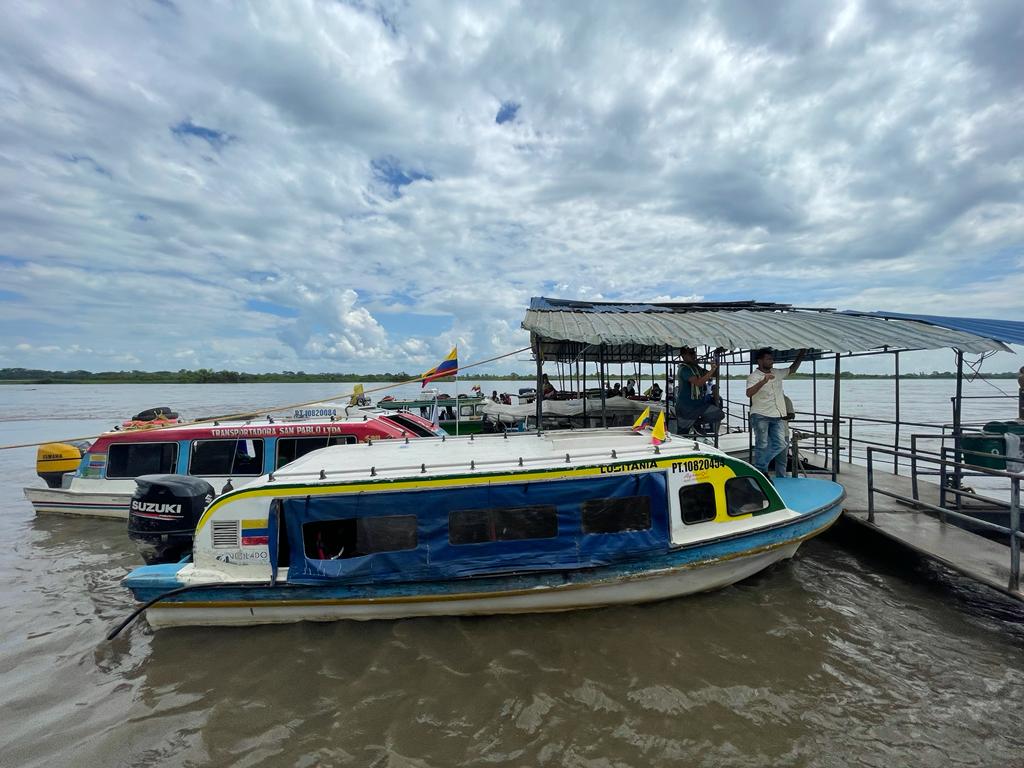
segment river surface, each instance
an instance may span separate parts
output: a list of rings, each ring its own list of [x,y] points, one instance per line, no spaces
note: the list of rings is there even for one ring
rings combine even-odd
[[[41,483],[34,475],[34,448],[0,453],[0,766],[447,766],[451,765],[578,766],[1024,766],[1024,618],[1017,607],[935,568],[894,563],[833,536],[811,541],[793,559],[729,589],[659,604],[552,615],[153,631],[141,620],[111,644],[102,637],[133,605],[118,581],[140,562],[121,523],[34,515],[20,488]],[[344,385],[201,385],[7,386],[0,388],[0,444],[90,435],[148,406],[169,405],[191,416],[311,400],[349,391]],[[904,382],[904,419],[948,421],[951,381]],[[844,382],[844,413],[891,414],[891,381]],[[1012,417],[1010,401],[972,401],[966,419]],[[786,385],[798,407],[809,407],[809,381]],[[517,382],[480,382],[486,390],[517,391]],[[819,402],[829,403],[828,382],[819,385]],[[967,392],[997,394],[979,383]]]

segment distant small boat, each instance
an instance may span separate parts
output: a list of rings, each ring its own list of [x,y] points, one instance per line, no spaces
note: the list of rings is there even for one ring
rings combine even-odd
[[[139,602],[155,601],[146,613],[151,626],[222,625],[555,611],[654,601],[725,587],[794,555],[801,543],[826,529],[839,517],[844,490],[826,480],[785,478],[773,485],[750,465],[703,444],[677,438],[656,447],[644,433],[613,429],[387,442],[311,452],[274,474],[223,495],[207,507],[196,527],[192,562],[151,565],[132,570],[124,582]]]
[[[479,434],[484,431],[484,407],[490,400],[481,396],[462,396],[457,398],[449,397],[440,397],[435,400],[432,396],[409,400],[387,399],[377,401],[377,407],[390,411],[409,411],[429,420],[436,402],[438,410],[438,424],[450,435],[458,435]]]

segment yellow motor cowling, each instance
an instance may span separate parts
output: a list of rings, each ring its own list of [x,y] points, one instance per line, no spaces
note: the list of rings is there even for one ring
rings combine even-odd
[[[83,454],[81,449],[77,446],[65,443],[48,443],[40,446],[37,450],[37,475],[45,481],[49,488],[59,488],[62,484],[62,476],[68,472],[73,472],[77,470]]]

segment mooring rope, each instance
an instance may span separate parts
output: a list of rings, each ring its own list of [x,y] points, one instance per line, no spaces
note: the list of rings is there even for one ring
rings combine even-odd
[[[278,406],[273,408],[247,411],[192,421],[182,424],[171,424],[151,427],[147,429],[147,433],[154,433],[162,430],[249,417],[309,406],[333,400],[351,399],[357,394],[353,391],[343,394],[322,396],[314,400]],[[104,433],[77,437],[0,446],[0,451],[32,447],[54,442],[73,442],[98,439]],[[530,350],[530,346],[483,360],[459,366],[456,370],[456,374],[468,369],[494,362]],[[379,392],[423,381],[427,374],[410,379],[363,390],[362,395]]]

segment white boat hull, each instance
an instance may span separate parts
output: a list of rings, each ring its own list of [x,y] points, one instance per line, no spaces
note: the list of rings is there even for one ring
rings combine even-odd
[[[393,619],[433,616],[455,616],[554,612],[652,602],[723,588],[749,577],[779,561],[794,556],[801,542],[797,541],[744,556],[678,567],[613,581],[558,587],[539,587],[527,590],[494,594],[471,593],[403,598],[344,600],[276,601],[244,604],[159,602],[147,610],[147,620],[154,629],[179,626],[239,626],[306,621],[364,620]]]
[[[82,492],[65,489],[37,488],[25,488],[24,492],[37,514],[45,513],[127,520],[131,494]]]

